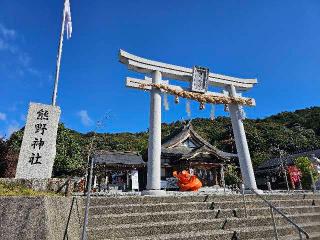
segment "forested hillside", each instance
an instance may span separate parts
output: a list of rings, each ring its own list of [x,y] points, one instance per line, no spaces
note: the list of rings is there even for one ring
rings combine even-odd
[[[320,148],[320,107],[313,107],[293,112],[285,112],[262,119],[246,119],[244,122],[253,163],[256,166],[263,161],[267,159],[279,156],[280,151],[287,154],[313,149]],[[54,167],[54,176],[73,175],[78,175],[83,173],[85,168],[87,152],[94,133],[83,134],[67,128],[62,124],[59,125],[57,144],[57,155]],[[198,133],[212,144],[224,151],[236,152],[232,131],[230,119],[226,117],[219,117],[214,120],[198,118],[192,120],[193,126]],[[147,147],[148,131],[137,133],[119,133],[115,134],[103,133],[96,134],[94,145],[94,149],[103,150],[137,151],[144,154]],[[21,130],[12,135],[8,141],[0,140],[0,174],[3,176],[12,176],[14,173],[14,168],[16,163],[23,134],[23,128]],[[183,123],[179,121],[168,124],[164,123],[162,127],[162,138],[168,137],[174,131],[181,127]]]

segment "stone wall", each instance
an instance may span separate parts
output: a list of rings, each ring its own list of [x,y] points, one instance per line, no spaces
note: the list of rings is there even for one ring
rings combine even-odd
[[[6,183],[9,184],[16,184],[32,189],[36,191],[50,191],[63,193],[67,194],[68,192],[70,193],[74,191],[78,191],[79,190],[78,181],[80,179],[64,178],[60,178],[38,179],[27,179],[5,178],[0,178],[0,182]]]
[[[81,198],[63,197],[31,197],[16,196],[12,197],[0,197],[0,239],[3,240],[35,240],[79,240],[82,228],[83,214],[83,202]]]

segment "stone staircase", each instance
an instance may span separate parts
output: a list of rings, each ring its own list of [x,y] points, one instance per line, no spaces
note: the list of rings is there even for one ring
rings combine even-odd
[[[92,197],[91,202],[88,232],[90,240],[125,239],[137,239],[141,240],[152,239],[168,239],[173,240],[192,239],[217,239],[221,240],[242,239],[255,239],[268,240],[274,239],[272,222],[269,209],[264,202],[254,195],[246,195],[247,218],[245,218],[244,206],[241,195],[192,195],[188,196],[172,196],[158,197],[150,196]],[[311,239],[320,239],[320,194],[289,194],[285,195],[263,195],[309,234]],[[274,213],[280,239],[294,240],[299,238],[297,230],[278,214]]]

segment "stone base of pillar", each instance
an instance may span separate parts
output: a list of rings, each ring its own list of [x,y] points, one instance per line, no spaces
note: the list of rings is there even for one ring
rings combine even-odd
[[[141,192],[141,195],[144,196],[148,195],[157,196],[164,196],[166,195],[166,191],[164,190],[145,190]]]
[[[244,194],[255,194],[249,189],[245,189],[244,192]],[[259,194],[263,194],[261,195],[266,194],[262,191],[264,190],[257,189],[255,189],[255,192]]]

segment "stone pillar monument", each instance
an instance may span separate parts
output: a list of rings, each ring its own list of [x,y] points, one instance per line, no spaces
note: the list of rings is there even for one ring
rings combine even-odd
[[[236,147],[240,165],[242,177],[246,188],[249,187],[257,191],[257,187],[256,183],[253,169],[250,155],[245,132],[244,127],[241,116],[240,107],[238,104],[229,104],[229,108],[231,119]],[[230,97],[238,97],[236,91],[235,86],[231,85],[228,90]]]
[[[44,179],[51,178],[54,161],[56,154],[56,142],[59,119],[61,111],[60,107],[36,103],[30,103],[25,129],[19,156],[15,178],[32,179]]]

